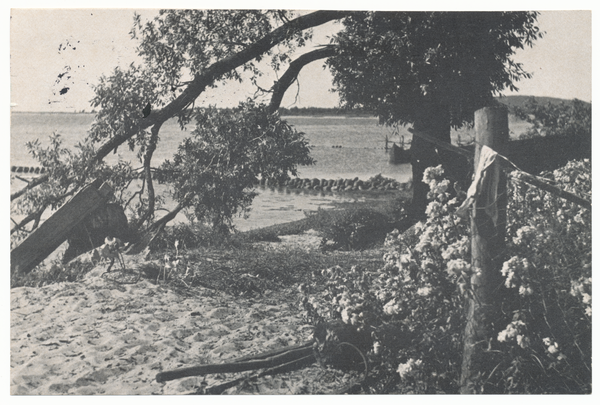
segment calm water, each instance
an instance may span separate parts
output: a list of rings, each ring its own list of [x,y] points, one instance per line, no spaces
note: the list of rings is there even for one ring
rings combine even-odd
[[[386,136],[392,141],[399,142],[399,135],[393,134],[391,129],[377,125],[377,118],[314,117],[290,117],[286,119],[300,132],[304,132],[312,147],[312,156],[317,161],[315,165],[299,168],[299,177],[335,179],[340,178],[359,178],[366,179],[380,173],[385,176],[394,178],[402,182],[410,179],[410,165],[390,165],[384,148]],[[26,142],[38,140],[45,146],[49,145],[48,137],[53,133],[60,134],[63,139],[63,146],[71,148],[83,139],[93,120],[93,114],[43,113],[13,113],[11,117],[11,165],[20,166],[37,166],[36,161],[29,155],[25,146]],[[304,217],[304,211],[331,207],[335,201],[362,201],[379,198],[377,195],[361,195],[325,193],[291,190],[273,190],[261,188],[248,218],[235,220],[237,227],[242,230],[300,219]],[[181,131],[176,121],[172,120],[164,124],[160,132],[161,141],[154,158],[154,166],[164,160],[170,158],[183,138],[189,135],[189,131]],[[117,153],[109,155],[105,160],[111,164],[121,159],[138,163],[135,153],[122,146]],[[19,188],[24,184],[15,179],[11,184],[13,189]],[[410,134],[404,130],[405,139],[410,141]]]
[[[317,161],[316,165],[300,168],[300,177],[325,177],[329,178],[346,177],[358,177],[365,179],[378,173],[401,180],[405,179],[406,171],[402,166],[388,164],[384,149],[386,136],[392,140],[397,140],[398,136],[393,136],[391,129],[378,126],[376,118],[310,117],[289,117],[285,119],[299,131],[303,133],[313,147],[312,152],[313,158]],[[64,146],[73,147],[84,137],[93,120],[93,114],[66,114],[14,113],[11,118],[11,165],[28,166],[38,165],[28,153],[24,143],[38,139],[44,146],[49,144],[48,137],[53,133],[61,134]],[[154,164],[157,165],[164,160],[170,158],[183,138],[190,135],[189,130],[181,131],[175,120],[171,120],[163,125],[160,135],[160,143],[154,156]],[[109,162],[115,162],[120,158],[134,162],[138,161],[134,153],[129,151],[126,146],[121,146],[116,155],[112,154],[105,159]],[[410,134],[405,130],[406,139],[410,141]]]
[[[388,156],[384,150],[386,137],[392,142],[411,141],[411,134],[403,127],[397,133],[386,127],[378,126],[377,118],[349,117],[289,117],[285,119],[307,138],[312,146],[311,153],[317,164],[299,168],[299,177],[308,178],[330,179],[359,177],[363,180],[378,174],[404,182],[409,181],[411,174],[410,164],[394,165],[388,163]],[[304,211],[332,207],[335,202],[363,201],[380,198],[375,194],[344,194],[291,190],[274,190],[258,188],[259,195],[254,201],[249,218],[235,220],[238,229],[242,230],[291,221],[304,218]],[[71,148],[83,139],[94,118],[94,114],[50,113],[12,113],[11,118],[11,166],[37,166],[36,162],[28,153],[24,143],[38,140],[45,146],[49,145],[48,137],[53,133],[60,134],[63,139],[63,146]],[[181,131],[175,120],[170,120],[161,127],[160,143],[152,161],[156,167],[164,160],[170,158],[183,138],[190,135],[191,127],[186,131]],[[116,154],[110,154],[105,160],[111,164],[121,159],[139,163],[134,152],[129,151],[126,146],[121,146]],[[467,142],[474,137],[473,130],[462,129],[452,133],[453,141]],[[510,118],[509,125],[513,137],[524,131],[528,125]],[[23,183],[18,180],[11,179],[12,192],[22,187]],[[186,220],[182,215],[178,220]]]

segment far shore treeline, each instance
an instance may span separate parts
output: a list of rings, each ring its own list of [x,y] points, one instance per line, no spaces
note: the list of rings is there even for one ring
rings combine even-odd
[[[362,117],[375,117],[377,113],[364,109],[355,108],[351,109],[334,107],[333,108],[317,107],[304,107],[300,108],[295,106],[290,108],[281,107],[278,109],[279,115],[283,117],[288,116],[310,116],[314,117],[325,116]],[[518,108],[523,107],[528,100],[534,98],[538,104],[542,105],[551,104],[556,105],[562,103],[569,105],[574,101],[572,100],[549,97],[517,96],[509,96],[495,97],[498,101],[506,105],[510,108]],[[95,114],[96,110],[87,111],[84,109],[79,111],[42,112],[35,112],[36,113],[52,114],[59,113]],[[32,111],[14,111],[11,113],[35,113]],[[223,108],[223,110],[228,110],[231,108]],[[590,104],[588,101],[583,103]]]

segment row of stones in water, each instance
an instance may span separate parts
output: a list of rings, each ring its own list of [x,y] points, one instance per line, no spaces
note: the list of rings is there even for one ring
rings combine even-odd
[[[387,178],[381,176],[377,176],[368,180],[361,180],[357,177],[353,179],[340,179],[334,180],[320,179],[296,178],[280,182],[273,181],[268,179],[261,179],[259,185],[270,187],[281,187],[331,191],[358,191],[381,190],[403,190],[411,188],[410,182],[405,183],[401,183],[396,180]]]

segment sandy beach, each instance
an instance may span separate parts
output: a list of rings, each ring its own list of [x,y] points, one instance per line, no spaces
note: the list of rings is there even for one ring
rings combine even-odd
[[[53,284],[40,288],[19,287],[11,289],[11,359],[10,393],[14,395],[167,394],[183,394],[196,392],[200,388],[239,378],[240,374],[218,374],[199,377],[190,377],[158,384],[154,378],[158,372],[202,364],[225,362],[240,357],[306,342],[312,337],[312,328],[302,321],[298,292],[294,289],[268,292],[257,298],[241,298],[202,288],[178,289],[143,278],[134,283],[118,283],[103,275],[108,264],[99,264],[79,282]],[[298,387],[281,380],[275,384],[262,384],[265,393],[295,394]],[[314,244],[317,238],[311,235],[305,239]]]

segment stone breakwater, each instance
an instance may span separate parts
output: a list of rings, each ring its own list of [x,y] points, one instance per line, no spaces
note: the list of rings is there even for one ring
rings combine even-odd
[[[42,167],[17,166],[11,166],[11,172],[14,173],[35,175],[38,174],[42,174],[46,173],[46,169]]]
[[[263,187],[311,190],[319,191],[336,192],[367,191],[381,191],[410,190],[412,187],[412,181],[402,183],[396,180],[377,175],[367,180],[361,180],[357,177],[352,179],[339,179],[335,180],[331,179],[305,178],[293,178],[282,182],[278,182],[267,179],[261,179],[258,184]]]
[[[361,180],[357,177],[350,179],[341,179],[294,178],[282,182],[278,182],[267,179],[260,179],[257,185],[270,188],[279,188],[333,192],[370,191],[397,191],[409,190],[413,187],[411,181],[403,183],[393,179],[378,175],[366,180]],[[46,169],[41,167],[15,166],[11,166],[11,173],[26,174],[30,176],[40,175],[46,173]],[[139,179],[143,178],[144,174],[140,172]]]

